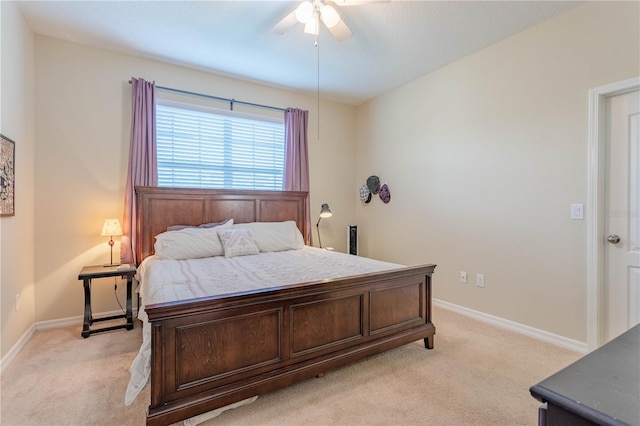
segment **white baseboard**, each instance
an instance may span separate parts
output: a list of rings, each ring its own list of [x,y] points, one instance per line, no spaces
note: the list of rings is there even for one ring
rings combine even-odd
[[[2,359],[0,359],[0,375],[8,367],[13,360],[24,347],[33,335],[36,329],[35,324],[34,324],[24,333],[16,343]]]
[[[11,349],[0,361],[0,374],[5,370],[17,355],[24,347],[32,337],[35,331],[45,330],[55,328],[60,328],[75,325],[82,325],[85,316],[75,316],[66,318],[36,322],[26,331]],[[104,312],[99,314],[95,314],[93,318],[99,318],[117,315],[121,315],[123,311],[117,310],[116,311]],[[133,309],[133,318],[137,318],[137,309]]]
[[[567,349],[584,354],[588,353],[588,347],[587,343],[574,340],[542,330],[488,314],[477,311],[456,304],[433,298],[433,305],[445,309],[464,315],[483,322],[528,336]]]
[[[51,329],[56,328],[60,328],[75,325],[82,324],[84,317],[82,316],[75,316],[71,317],[53,320],[42,321],[35,323],[35,327],[37,331]],[[103,316],[107,316],[106,314]]]
[[[75,316],[71,317],[53,320],[41,321],[36,323],[35,327],[37,331],[55,328],[59,328],[73,325],[82,324],[84,320],[84,316]],[[97,319],[110,316],[121,315],[124,313],[119,310],[114,310],[116,311],[105,312],[93,315],[93,317]],[[132,311],[132,315],[134,319],[137,317],[137,309],[134,308]]]
[[[509,330],[577,352],[586,354],[588,350],[587,344],[525,325],[474,310],[458,305],[438,299],[433,298],[433,304],[436,306]],[[84,316],[76,316],[61,319],[42,321],[36,323],[29,328],[12,348],[0,361],[0,375],[31,338],[35,331],[64,327],[73,325],[82,324]],[[116,315],[123,313],[120,311],[112,311],[94,315],[97,318]],[[134,309],[134,319],[137,314],[137,309]]]

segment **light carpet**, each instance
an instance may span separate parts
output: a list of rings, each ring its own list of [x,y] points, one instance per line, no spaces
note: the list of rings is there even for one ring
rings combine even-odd
[[[537,425],[537,402],[529,393],[529,387],[578,359],[580,354],[438,308],[434,308],[434,321],[437,331],[434,350],[425,350],[422,340],[275,392],[264,395],[252,404],[227,412],[203,424],[207,426],[230,425],[503,425]],[[149,399],[149,387],[145,389],[131,406],[124,406],[124,395],[129,376],[128,369],[141,343],[141,328],[137,322],[133,331],[122,330],[94,335],[87,339],[80,337],[81,325],[37,332],[0,377],[0,422],[3,426],[22,425],[144,425]]]

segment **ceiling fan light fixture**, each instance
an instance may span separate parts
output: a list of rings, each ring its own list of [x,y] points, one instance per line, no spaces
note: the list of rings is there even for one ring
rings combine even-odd
[[[340,17],[335,9],[332,6],[326,5],[321,9],[321,17],[325,25],[329,28],[333,28],[340,21]]]
[[[297,25],[299,22],[304,24],[304,32],[311,35],[319,36],[319,26],[324,25],[337,41],[343,41],[353,36],[353,33],[339,14],[335,4],[339,4],[338,0],[297,0],[300,1],[297,7],[277,23],[269,32],[276,34],[283,34]],[[364,3],[365,2],[390,1],[392,0],[343,0],[343,3],[347,5]]]
[[[314,35],[318,35],[318,26],[319,28],[318,21],[318,15],[314,14],[311,18],[307,20],[305,24],[304,31],[305,33]]]
[[[314,8],[311,2],[307,0],[301,3],[297,8],[295,14],[297,20],[301,23],[307,24],[313,16],[314,12]]]

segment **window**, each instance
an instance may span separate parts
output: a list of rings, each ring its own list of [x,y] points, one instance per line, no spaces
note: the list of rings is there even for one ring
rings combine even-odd
[[[278,120],[219,110],[164,101],[159,101],[156,107],[156,125],[158,172],[159,186],[178,187],[282,190],[284,177],[284,119]]]

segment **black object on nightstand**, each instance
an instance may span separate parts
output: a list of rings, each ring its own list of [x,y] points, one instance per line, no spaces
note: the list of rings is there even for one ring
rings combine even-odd
[[[93,266],[87,266],[82,269],[78,277],[78,279],[83,281],[85,300],[83,329],[81,334],[84,339],[95,333],[109,331],[122,328],[130,330],[134,327],[132,312],[132,284],[134,276],[136,272],[136,268],[129,265],[118,265],[110,266],[97,265]],[[120,276],[127,279],[127,290],[126,313],[121,315],[117,315],[94,319],[92,315],[91,302],[91,283],[92,279],[112,277],[116,277]],[[101,328],[92,330],[90,327],[95,322],[117,319],[120,318],[126,318],[126,323],[124,324]]]

